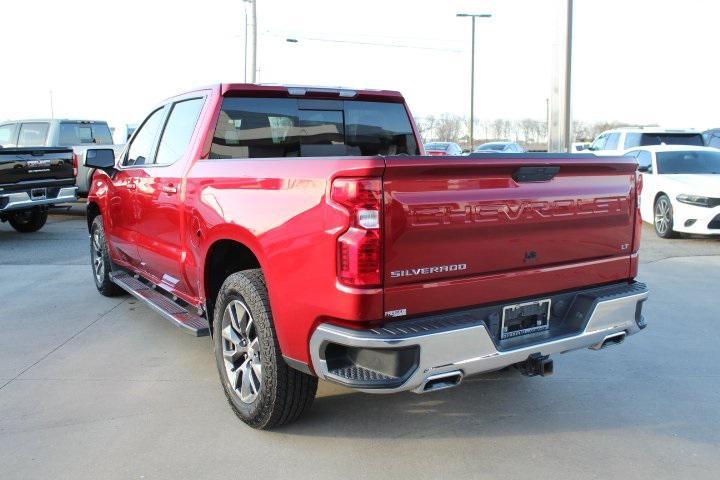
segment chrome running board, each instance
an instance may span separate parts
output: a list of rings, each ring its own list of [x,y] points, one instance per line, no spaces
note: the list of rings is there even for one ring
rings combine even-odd
[[[210,329],[207,319],[191,312],[168,297],[153,289],[151,285],[144,282],[125,271],[120,270],[110,273],[110,279],[114,283],[138,299],[144,302],[154,310],[185,332],[198,337],[206,336],[210,334]]]

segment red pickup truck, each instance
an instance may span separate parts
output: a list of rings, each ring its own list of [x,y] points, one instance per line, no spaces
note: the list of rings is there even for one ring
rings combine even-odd
[[[114,295],[127,291],[188,332],[212,337],[221,383],[233,409],[247,425],[268,429],[294,420],[310,407],[320,378],[370,393],[429,392],[458,385],[465,376],[516,366],[526,375],[552,374],[551,354],[617,344],[646,326],[641,310],[649,292],[636,281],[641,226],[638,205],[641,185],[635,160],[582,154],[474,154],[464,157],[426,157],[413,119],[400,93],[389,91],[225,84],[176,96],[156,107],[143,122],[116,161],[112,150],[97,149],[85,162],[97,170],[87,202],[93,276],[101,294]]]

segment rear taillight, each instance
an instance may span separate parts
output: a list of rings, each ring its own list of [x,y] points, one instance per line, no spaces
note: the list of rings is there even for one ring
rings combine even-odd
[[[73,153],[72,156],[73,168],[73,172],[74,176],[77,176],[78,172],[78,155],[75,153]]]
[[[332,182],[331,199],[346,209],[350,218],[348,229],[337,239],[337,274],[339,282],[345,285],[355,287],[379,287],[382,282],[381,272],[382,260],[382,232],[381,227],[382,217],[382,182],[380,178],[338,178]]]
[[[641,203],[641,194],[643,186],[643,175],[636,171],[635,176],[636,207],[635,212],[635,221],[632,253],[637,253],[640,247],[642,229],[642,220],[640,211]]]

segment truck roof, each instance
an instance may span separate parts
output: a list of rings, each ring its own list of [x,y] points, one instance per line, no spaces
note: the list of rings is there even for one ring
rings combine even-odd
[[[229,96],[247,94],[259,94],[277,96],[297,96],[342,98],[366,100],[381,100],[395,102],[403,102],[404,99],[400,92],[389,90],[363,89],[335,86],[316,86],[304,85],[270,84],[230,83],[225,83],[220,85],[220,91],[223,96]]]
[[[61,122],[92,123],[108,123],[104,120],[94,120],[80,119],[58,118],[33,118],[31,119],[9,119],[0,121],[0,124],[13,123],[47,122],[45,123],[55,122]]]

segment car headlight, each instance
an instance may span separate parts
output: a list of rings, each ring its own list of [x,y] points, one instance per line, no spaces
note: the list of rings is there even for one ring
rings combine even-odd
[[[686,194],[679,194],[676,198],[679,202],[696,206],[699,206],[708,208],[712,208],[720,205],[720,198],[714,198],[702,196]]]

